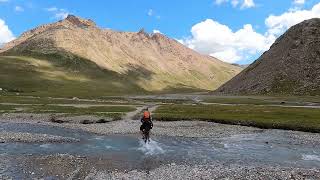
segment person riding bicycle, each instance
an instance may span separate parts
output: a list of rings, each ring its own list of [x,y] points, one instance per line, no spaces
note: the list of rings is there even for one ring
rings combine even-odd
[[[143,114],[143,117],[141,119],[142,126],[141,124],[140,129],[141,133],[143,133],[145,131],[150,131],[153,127],[152,119],[151,114],[148,109],[149,108],[146,108]]]

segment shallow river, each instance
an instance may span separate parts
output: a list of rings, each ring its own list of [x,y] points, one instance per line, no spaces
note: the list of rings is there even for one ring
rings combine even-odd
[[[253,134],[244,134],[223,138],[187,138],[181,137],[151,136],[152,140],[149,144],[144,144],[139,135],[117,135],[103,136],[87,133],[82,131],[41,125],[4,123],[0,124],[0,131],[23,132],[47,134],[69,137],[80,139],[79,143],[56,143],[52,144],[44,143],[6,143],[0,144],[0,155],[13,156],[36,155],[41,156],[55,154],[68,154],[93,158],[102,158],[109,163],[107,169],[122,169],[126,170],[139,169],[143,170],[155,168],[160,165],[169,163],[184,164],[206,164],[212,162],[221,162],[231,164],[235,163],[240,164],[258,164],[289,167],[320,168],[320,145],[304,144],[298,143],[289,138],[284,135],[284,131],[279,130],[265,131],[262,130]]]

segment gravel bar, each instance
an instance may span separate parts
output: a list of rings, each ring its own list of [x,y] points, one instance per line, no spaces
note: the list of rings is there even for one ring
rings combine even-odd
[[[56,136],[45,134],[24,133],[8,132],[0,132],[0,143],[16,142],[31,143],[66,143],[79,142],[80,140],[78,139],[66,137]]]

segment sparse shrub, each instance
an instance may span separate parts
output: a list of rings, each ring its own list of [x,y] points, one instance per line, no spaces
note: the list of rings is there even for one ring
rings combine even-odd
[[[116,116],[112,118],[112,121],[115,121],[122,120],[122,117],[120,116]]]
[[[108,121],[104,119],[99,119],[99,120],[95,122],[97,123],[107,123]]]
[[[87,120],[83,120],[82,119],[81,124],[93,124],[93,121]]]
[[[50,120],[51,122],[56,123],[64,123],[64,121],[60,120],[53,116],[50,118]]]

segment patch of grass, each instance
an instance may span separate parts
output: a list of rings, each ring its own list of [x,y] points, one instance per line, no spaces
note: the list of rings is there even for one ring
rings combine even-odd
[[[80,104],[97,105],[95,104],[104,105],[102,104],[108,105],[112,104],[131,105],[138,105],[137,103],[133,102],[129,102],[129,101],[125,99],[120,97],[116,98],[112,98],[106,99],[108,98],[102,99],[78,99],[80,100],[69,98],[69,99],[44,97],[36,97],[24,96],[10,95],[6,94],[8,95],[0,95],[0,103],[4,103],[25,104],[74,104]]]
[[[204,98],[203,102],[210,103],[232,104],[243,104],[262,105],[307,105],[311,103],[320,103],[320,97],[314,96],[287,96],[289,97],[283,96],[211,96],[207,97],[204,97]]]
[[[174,104],[188,104],[193,103],[193,101],[189,99],[173,99],[157,98],[135,98],[132,100],[137,101],[141,101],[147,103],[157,103]]]
[[[231,97],[225,96],[221,96],[223,97],[209,97],[204,100],[204,102],[211,103],[231,104],[251,104],[260,105],[271,104],[276,104],[273,102],[268,101],[268,99],[259,97],[248,97],[242,96],[244,97],[238,96],[239,97],[233,96],[229,96]]]
[[[186,120],[202,120],[220,123],[232,124],[248,126],[253,126],[261,128],[268,128],[283,129],[303,131],[314,132],[320,132],[320,109],[304,108],[273,107],[267,106],[243,105],[231,106],[209,105],[162,105],[153,114],[153,118],[157,120],[169,121]]]
[[[0,114],[3,113],[11,112],[15,112],[16,110],[16,106],[10,105],[0,105]]]
[[[0,113],[30,113],[39,114],[46,113],[55,114],[62,113],[66,115],[66,116],[85,115],[94,115],[102,117],[107,117],[113,119],[117,119],[121,118],[121,116],[128,112],[130,112],[135,110],[137,109],[131,106],[103,106],[87,107],[83,108],[81,107],[65,106],[43,105],[37,106],[15,105],[0,105]],[[16,111],[17,107],[23,110]],[[55,121],[57,120],[53,117],[51,121]]]

